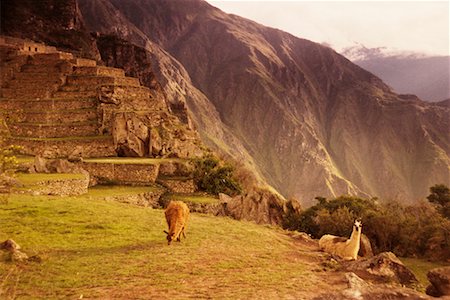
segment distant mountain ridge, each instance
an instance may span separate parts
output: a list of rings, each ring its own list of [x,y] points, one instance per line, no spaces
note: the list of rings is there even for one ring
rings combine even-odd
[[[398,93],[414,94],[423,100],[435,102],[444,100],[450,96],[450,56],[431,56],[419,53],[391,51],[385,48],[369,48],[359,45],[358,46],[346,48],[340,53],[356,64],[380,77]]]
[[[450,182],[450,139],[448,131],[450,127],[450,112],[449,107],[429,104],[409,95],[399,96],[377,77],[356,65],[329,48],[221,11],[200,0],[169,1],[159,0],[78,0],[79,8],[87,28],[91,31],[117,35],[146,49],[152,55],[154,71],[173,109],[186,105],[188,117],[194,121],[204,141],[252,167],[259,176],[287,197],[295,196],[305,205],[311,204],[316,196],[330,197],[342,194],[374,196],[411,202],[426,196],[431,185]]]

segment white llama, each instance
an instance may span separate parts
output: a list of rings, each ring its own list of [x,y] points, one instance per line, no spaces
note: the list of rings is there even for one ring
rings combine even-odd
[[[362,224],[360,220],[355,220],[352,233],[349,240],[343,237],[339,237],[332,235],[325,235],[321,237],[319,241],[319,245],[320,249],[333,255],[337,255],[345,260],[356,260],[360,247],[360,243]]]

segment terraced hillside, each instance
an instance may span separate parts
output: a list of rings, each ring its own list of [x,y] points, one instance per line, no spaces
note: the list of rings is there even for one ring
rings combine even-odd
[[[156,157],[168,155],[184,157],[201,155],[201,145],[194,131],[178,122],[176,118],[170,114],[162,94],[141,85],[137,78],[125,76],[124,70],[110,67],[98,66],[95,60],[75,58],[72,54],[63,52],[43,53],[24,53],[12,45],[3,45],[1,51],[2,80],[1,87],[0,110],[4,112],[10,133],[10,142],[23,147],[25,154],[38,155],[46,157],[96,157],[127,156]]]

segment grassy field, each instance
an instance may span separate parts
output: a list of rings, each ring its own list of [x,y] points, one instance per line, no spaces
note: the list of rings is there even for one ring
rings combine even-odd
[[[218,199],[213,197],[209,195],[186,195],[178,194],[174,194],[170,197],[174,200],[196,203],[207,204],[213,204],[218,203]]]
[[[104,195],[108,190],[99,190],[89,195],[74,197],[63,197],[12,195],[6,204],[0,204],[0,241],[10,238],[14,239],[28,255],[37,255],[42,258],[42,263],[32,262],[17,264],[8,261],[5,253],[0,253],[0,298],[39,299],[70,299],[91,298],[142,299],[196,298],[259,298],[272,299],[289,297],[299,299],[310,296],[313,291],[336,288],[322,276],[329,275],[318,271],[316,254],[303,250],[283,230],[251,223],[192,213],[186,240],[168,247],[163,231],[166,227],[163,211],[101,200],[97,196]]]
[[[411,258],[401,258],[401,260],[405,265],[407,267],[415,274],[420,283],[422,287],[422,291],[425,291],[426,287],[430,284],[427,278],[427,274],[431,269],[450,265],[449,263],[441,262],[431,262],[423,259]]]

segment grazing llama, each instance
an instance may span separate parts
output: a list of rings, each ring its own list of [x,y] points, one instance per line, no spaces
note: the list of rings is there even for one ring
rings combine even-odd
[[[169,231],[163,230],[167,235],[168,246],[174,240],[180,241],[181,233],[185,239],[186,237],[185,232],[186,230],[190,212],[189,209],[185,203],[180,201],[171,201],[167,207],[165,211],[165,215],[169,230]]]
[[[349,239],[343,237],[339,237],[332,235],[325,235],[320,238],[319,242],[319,246],[321,250],[329,253],[333,255],[337,255],[345,260],[356,260],[360,248],[360,244],[362,225],[361,221],[355,220],[352,233]]]

